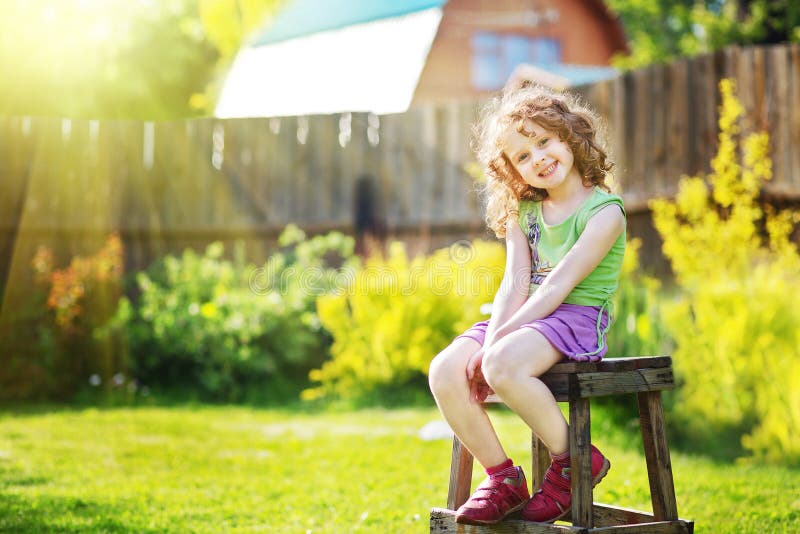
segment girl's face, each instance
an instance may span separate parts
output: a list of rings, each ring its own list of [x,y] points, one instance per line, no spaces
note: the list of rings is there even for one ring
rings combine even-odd
[[[559,136],[554,132],[549,131],[532,121],[526,121],[524,130],[533,134],[529,136],[518,132],[515,125],[510,126],[507,130],[504,137],[504,153],[524,182],[535,188],[548,190],[550,192],[559,188],[571,180],[576,179],[580,181],[580,176],[573,164],[574,160],[572,151],[566,143],[560,140]]]

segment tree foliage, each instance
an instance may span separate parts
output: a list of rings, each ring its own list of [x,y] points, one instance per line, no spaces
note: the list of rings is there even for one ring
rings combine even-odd
[[[6,115],[50,115],[89,118],[137,118],[159,120],[210,114],[220,80],[242,43],[280,5],[278,0],[5,0],[0,5],[0,64],[5,82],[0,85],[0,113]]]
[[[606,4],[621,20],[627,31],[630,54],[616,57],[613,63],[622,68],[634,68],[654,63],[668,62],[678,57],[713,51],[732,44],[748,45],[800,41],[800,3],[789,0],[608,0]]]

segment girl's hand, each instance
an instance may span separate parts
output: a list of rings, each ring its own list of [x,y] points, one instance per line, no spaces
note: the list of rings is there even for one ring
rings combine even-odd
[[[472,355],[468,361],[466,368],[467,378],[470,390],[469,399],[477,403],[482,403],[489,395],[494,393],[484,378],[482,371],[482,361],[484,353],[483,347]]]

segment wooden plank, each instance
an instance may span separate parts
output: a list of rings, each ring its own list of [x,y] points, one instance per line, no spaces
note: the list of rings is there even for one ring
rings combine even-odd
[[[309,132],[312,126],[312,117],[306,116],[301,116],[296,118],[295,131],[295,149],[293,170],[290,178],[294,209],[294,220],[302,223],[315,221],[314,213],[317,209],[318,196],[313,193],[311,183],[312,179],[309,175],[310,160],[313,156],[313,150],[309,145]]]
[[[361,112],[352,114],[351,129],[351,142],[345,147],[345,151],[349,152],[350,171],[344,174],[347,194],[343,211],[340,215],[342,222],[353,223],[355,211],[355,193],[357,180],[370,170],[367,168],[366,159],[368,140],[367,136],[368,124],[368,114]]]
[[[258,210],[254,217],[253,224],[259,226],[267,224],[270,220],[269,199],[269,160],[268,156],[270,145],[271,136],[269,131],[268,120],[262,118],[252,119],[252,125],[250,129],[250,145],[252,152],[252,169],[250,173],[252,181],[252,191],[254,199],[258,206]]]
[[[473,465],[473,457],[470,451],[462,444],[458,438],[454,436],[453,441],[450,476],[448,494],[448,500],[447,504],[449,509],[456,510],[467,501],[470,494]]]
[[[789,89],[790,81],[788,77],[789,65],[788,46],[772,46],[767,51],[767,76],[765,104],[767,116],[773,176],[772,180],[766,184],[768,190],[779,192],[789,192],[791,156],[792,148],[789,143],[790,135],[790,118]]]
[[[430,512],[430,532],[441,534],[447,533],[470,534],[557,534],[561,533],[582,534],[589,533],[587,529],[573,526],[531,522],[515,519],[507,519],[497,524],[484,526],[460,524],[455,523],[455,511],[438,508],[432,508]]]
[[[570,401],[569,406],[569,440],[572,502],[571,509],[572,524],[589,528],[593,526],[592,506],[593,502],[593,491],[591,469],[591,453],[590,400],[581,398]]]
[[[339,150],[338,137],[338,120],[336,116],[329,115],[317,117],[309,133],[312,144],[312,150],[315,155],[315,166],[311,172],[312,183],[317,193],[313,195],[316,199],[317,207],[321,215],[320,220],[333,220],[338,207],[332,204],[332,191],[338,177],[335,173],[333,163],[335,153]]]
[[[594,523],[596,527],[623,525],[629,524],[650,523],[655,521],[654,515],[648,513],[636,510],[607,505],[605,504],[594,503],[592,512]]]
[[[647,197],[658,196],[667,196],[671,179],[667,172],[666,160],[667,150],[667,115],[670,111],[664,106],[657,104],[666,100],[666,93],[667,68],[662,65],[654,65],[650,72],[650,105],[648,111],[651,117],[651,136],[649,145],[648,170],[649,181],[653,184],[652,193]]]
[[[482,213],[478,196],[478,191],[482,184],[476,181],[474,177],[466,172],[464,166],[471,163],[475,165],[476,159],[470,145],[472,127],[477,118],[477,105],[473,103],[463,103],[458,106],[458,120],[457,124],[458,144],[458,155],[457,159],[460,163],[458,170],[458,198],[457,209],[458,219],[473,224],[483,226]]]
[[[741,50],[740,46],[728,46],[723,51],[722,74],[722,78],[729,78],[734,80],[738,80],[739,70],[739,66]]]
[[[549,452],[543,442],[532,431],[532,458],[531,481],[531,493],[534,493],[541,485],[544,479],[545,473],[551,462],[551,458]]]
[[[418,158],[416,146],[412,132],[417,132],[416,138],[419,138],[419,130],[422,120],[420,107],[410,109],[401,116],[400,122],[398,144],[398,158],[396,170],[396,178],[399,182],[397,189],[398,214],[402,222],[416,224],[420,221],[421,199],[417,198],[419,174],[417,170],[417,164]]]
[[[280,151],[277,158],[281,163],[277,184],[280,219],[281,224],[295,223],[302,222],[298,220],[300,199],[299,198],[300,193],[296,186],[295,173],[300,162],[297,156],[298,147],[297,136],[297,117],[282,117],[279,135]]]
[[[652,111],[649,98],[650,84],[648,69],[637,69],[632,72],[633,88],[633,106],[628,108],[627,112],[633,116],[632,143],[632,149],[629,153],[631,171],[636,183],[636,189],[627,191],[635,204],[641,204],[651,197],[652,189],[652,177],[648,168],[648,159],[650,132],[651,125],[650,120]]]
[[[201,119],[194,122],[194,144],[195,150],[192,158],[193,162],[192,168],[195,184],[194,192],[195,201],[190,204],[190,215],[189,224],[208,227],[208,218],[213,208],[213,169],[212,163],[213,145],[213,119]]]
[[[436,137],[435,116],[435,107],[431,105],[425,105],[421,107],[419,117],[420,121],[417,125],[418,134],[415,138],[414,147],[417,166],[414,178],[414,187],[411,194],[411,200],[420,207],[419,215],[421,242],[423,248],[428,248],[430,243],[430,233],[431,223],[436,220],[436,213],[440,210],[435,201],[435,190],[438,186],[436,176],[435,160],[439,145]]]
[[[766,47],[760,45],[748,48],[748,53],[752,55],[752,70],[748,73],[752,87],[753,106],[750,113],[755,115],[753,125],[754,131],[763,131],[768,129],[768,121],[766,91]]]
[[[280,134],[281,122],[281,118],[270,118],[268,122],[268,129],[269,135],[265,140],[266,144],[265,151],[267,160],[265,196],[267,203],[268,224],[277,225],[286,219],[281,219],[280,192],[281,168],[284,157],[281,144],[282,138]]]
[[[671,179],[673,188],[682,175],[689,171],[688,159],[690,152],[689,148],[688,125],[691,120],[688,109],[687,96],[689,92],[688,77],[688,60],[682,58],[671,65],[670,71],[669,94],[667,100],[669,112],[667,126],[667,174]]]
[[[554,395],[557,401],[562,402],[581,397],[592,397],[616,394],[635,393],[642,391],[655,391],[674,388],[674,381],[670,357],[643,357],[614,359],[598,362],[572,362],[556,364],[551,370],[540,378],[548,387]],[[485,403],[502,403],[502,399],[495,395],[489,395]]]
[[[710,163],[715,151],[717,126],[716,127],[717,87],[714,64],[714,54],[705,54],[693,59],[691,66],[691,87],[690,96],[694,104],[692,114],[694,124],[691,147],[693,152],[692,163],[688,171],[689,175],[705,174],[710,171]],[[668,195],[674,195],[677,191],[677,177],[672,177]]]
[[[586,362],[564,361],[555,365],[549,370],[547,374],[553,374],[579,372],[616,372],[647,368],[662,368],[671,366],[671,357],[667,356],[645,356],[641,357],[608,358],[597,362]]]
[[[399,197],[398,199],[400,154],[399,145],[402,119],[403,115],[399,114],[381,115],[380,141],[378,146],[381,165],[378,172],[378,180],[380,184],[381,198],[381,204],[384,209],[384,216],[388,228],[394,228],[401,219]]]
[[[657,368],[655,369],[644,369],[614,373],[580,373],[570,376],[576,383],[568,393],[574,398],[585,398],[609,395],[650,391],[657,391],[674,388],[674,380],[672,368]],[[564,393],[558,390],[559,394]]]
[[[753,79],[754,73],[754,50],[748,47],[740,50],[736,67],[736,95],[743,107],[745,112],[740,121],[742,135],[746,135],[753,132],[756,128],[755,120],[757,113],[755,105],[755,80]]]
[[[350,223],[350,204],[352,197],[353,165],[352,156],[353,130],[353,113],[342,113],[338,115],[339,138],[339,149],[337,150],[338,174],[335,186],[336,195],[333,203],[335,210],[334,220],[339,224],[345,224]]]
[[[233,221],[241,225],[249,225],[262,218],[261,209],[261,204],[257,195],[258,190],[253,162],[254,154],[254,130],[256,123],[249,119],[228,120],[231,143],[226,143],[226,158],[234,172],[228,174],[231,193],[232,207],[234,208]]]
[[[659,522],[645,523],[633,525],[613,526],[597,528],[586,531],[592,534],[610,534],[614,533],[625,534],[692,534],[694,525],[684,521],[679,521]]]
[[[790,187],[794,195],[800,194],[800,150],[796,149],[800,146],[800,45],[796,44],[792,44],[789,48],[789,65],[790,70],[788,75],[791,85],[789,92],[789,103],[790,115],[789,122],[790,134],[789,143],[794,149],[790,150]]]
[[[623,75],[615,78],[612,83],[610,104],[611,108],[609,118],[610,140],[610,149],[615,165],[614,174],[615,182],[626,197],[627,204],[628,192],[634,188],[633,180],[636,178],[631,175],[628,163],[627,149],[628,139],[630,132],[626,124],[631,119],[626,111],[626,91],[628,75]]]
[[[678,516],[669,450],[666,438],[664,418],[660,392],[648,392],[637,394],[643,443],[647,466],[654,516],[658,521],[670,521],[677,520]]]
[[[452,122],[451,118],[452,114],[453,102],[435,106],[432,111],[434,138],[438,140],[438,149],[431,156],[435,163],[432,167],[433,181],[431,185],[432,203],[432,220],[436,222],[451,220],[454,206],[453,197],[453,186],[454,178],[451,166],[451,142],[452,136],[449,131],[449,127]]]
[[[363,175],[369,176],[374,188],[373,207],[373,214],[376,225],[383,225],[384,211],[381,201],[381,183],[379,178],[379,174],[381,166],[381,153],[378,147],[380,139],[380,117],[372,113],[366,115],[367,127],[365,134],[365,140],[362,171]]]

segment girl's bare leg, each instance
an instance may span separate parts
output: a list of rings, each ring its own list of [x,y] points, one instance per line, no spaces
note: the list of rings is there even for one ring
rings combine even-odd
[[[469,398],[469,387],[466,375],[466,365],[471,355],[481,348],[479,343],[469,338],[458,338],[432,360],[429,373],[429,384],[440,411],[456,435],[484,468],[495,466],[506,461],[507,456],[500,443],[496,433],[482,405]]]
[[[556,350],[542,334],[532,328],[522,328],[505,336],[490,347],[483,360],[482,367],[485,379],[499,397],[530,426],[552,454],[559,454],[568,450],[569,444],[567,423],[554,397],[547,386],[538,378],[563,358],[563,354]]]

